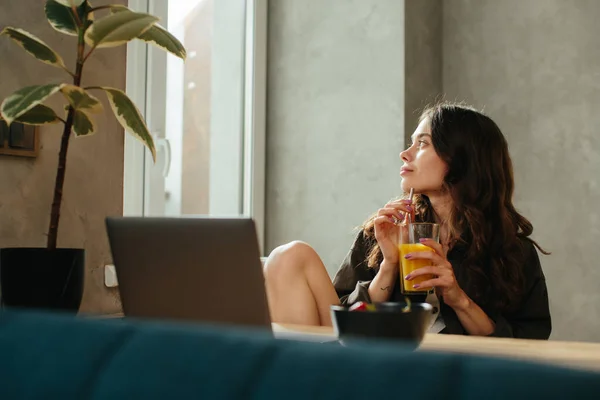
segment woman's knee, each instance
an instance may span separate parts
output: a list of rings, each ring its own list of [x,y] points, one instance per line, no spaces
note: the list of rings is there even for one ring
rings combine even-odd
[[[276,278],[282,275],[287,276],[297,274],[302,272],[302,268],[306,266],[308,260],[316,255],[315,250],[307,243],[300,241],[292,241],[292,242],[279,246],[272,251],[265,262],[264,269],[265,276],[268,278]]]

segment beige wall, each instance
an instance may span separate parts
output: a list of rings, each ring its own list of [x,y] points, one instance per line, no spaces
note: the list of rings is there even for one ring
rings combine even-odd
[[[111,260],[109,252],[104,223],[105,216],[122,214],[123,164],[123,132],[106,104],[106,114],[97,118],[99,130],[92,138],[73,138],[69,151],[59,238],[59,247],[84,247],[86,251],[86,274],[84,295],[81,310],[88,312],[114,312],[120,309],[118,292],[104,287],[103,266]],[[35,159],[0,156],[0,247],[17,246],[45,246],[61,130],[59,125],[41,129],[41,147],[39,157]],[[0,99],[4,98],[15,90],[23,86],[53,82],[65,82],[68,77],[62,70],[40,63],[5,37],[0,37]],[[69,67],[73,64],[76,39],[55,32],[46,21],[41,0],[3,0],[0,4],[0,29],[9,25],[25,29],[41,38],[62,55]],[[100,50],[92,56],[84,71],[84,85],[104,85],[125,89],[126,48],[120,47],[115,49]],[[60,95],[54,95],[53,104],[56,111],[61,111]],[[109,4],[105,1],[95,1],[94,6]],[[125,4],[126,0],[111,0],[111,4],[118,3]]]

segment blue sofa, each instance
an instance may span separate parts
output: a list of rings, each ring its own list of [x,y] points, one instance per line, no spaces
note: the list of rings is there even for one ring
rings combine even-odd
[[[598,398],[600,394],[600,374],[500,359],[411,351],[399,345],[366,343],[350,347],[275,339],[265,332],[204,325],[192,325],[124,319],[103,320],[43,313],[0,311],[0,399],[186,399],[190,398],[205,399],[389,399],[568,399]]]

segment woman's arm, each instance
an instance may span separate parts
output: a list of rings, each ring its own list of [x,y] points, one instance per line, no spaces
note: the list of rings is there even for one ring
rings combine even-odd
[[[495,329],[495,325],[491,318],[473,301],[466,294],[460,287],[456,279],[452,265],[447,259],[444,250],[440,244],[430,239],[422,239],[421,243],[435,250],[431,252],[414,252],[403,256],[408,259],[426,259],[431,262],[431,266],[420,268],[407,275],[404,279],[411,281],[416,277],[424,275],[431,275],[434,277],[419,284],[412,285],[416,289],[426,289],[435,288],[437,295],[443,299],[444,303],[454,309],[463,327],[469,335],[481,335],[486,336],[492,334]]]
[[[468,334],[480,336],[487,336],[492,334],[495,330],[495,325],[491,318],[473,301],[461,290],[463,294],[454,305],[449,304],[454,310],[461,324]]]
[[[375,276],[375,271],[368,267],[366,257],[368,247],[362,229],[356,237],[352,246],[339,268],[333,280],[334,287],[342,305],[350,305],[358,301],[371,302],[368,289],[371,282]]]
[[[424,282],[416,287],[426,288],[435,287],[438,295],[442,297],[445,303],[454,309],[463,327],[469,334],[533,339],[548,339],[551,332],[551,322],[546,284],[537,253],[533,245],[528,241],[524,244],[526,252],[523,267],[527,286],[520,304],[515,311],[504,314],[482,309],[464,293],[456,281],[452,266],[445,257],[438,255],[443,251],[437,243],[425,239],[424,244],[434,249],[437,253],[421,252],[409,254],[409,258],[421,258],[430,259],[435,266],[418,269],[404,279],[412,280],[417,276],[428,274],[433,274],[435,278]]]
[[[398,278],[398,265],[389,263],[384,260],[381,264],[378,272],[370,284],[368,290],[369,295],[372,302],[383,302],[388,301]]]
[[[363,301],[368,303],[375,302],[383,302],[389,300],[396,284],[398,284],[398,264],[393,264],[384,260],[380,265],[379,270],[367,267],[367,254],[369,247],[364,237],[363,230],[357,236],[353,244],[351,249],[334,277],[333,283],[342,305],[350,305],[359,301]]]

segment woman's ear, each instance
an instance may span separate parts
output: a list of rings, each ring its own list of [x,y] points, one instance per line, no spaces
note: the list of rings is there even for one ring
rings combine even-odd
[[[446,168],[446,172],[445,181],[447,184],[455,184],[458,182],[459,178],[456,174],[456,169],[458,168],[453,168],[451,173],[451,169],[447,166]]]
[[[446,182],[449,184],[455,184],[459,181],[458,177],[457,177],[453,175],[448,174],[446,178]]]

